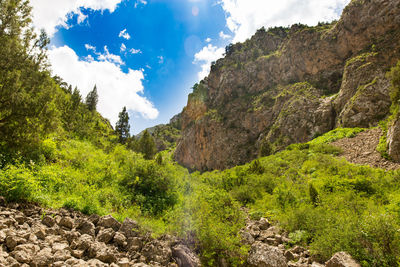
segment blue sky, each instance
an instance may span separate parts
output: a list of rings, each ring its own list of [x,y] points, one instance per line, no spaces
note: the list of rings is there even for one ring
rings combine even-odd
[[[58,74],[74,86],[78,86],[83,96],[96,84],[99,89],[99,105],[98,110],[114,124],[122,107],[127,106],[130,114],[131,131],[136,134],[145,128],[161,123],[167,123],[172,116],[180,112],[185,105],[192,86],[207,74],[210,62],[222,56],[225,46],[231,42],[242,41],[251,36],[257,28],[281,25],[286,26],[298,22],[312,24],[337,18],[348,0],[283,0],[279,3],[265,0],[149,0],[32,0],[34,11],[34,23],[37,28],[44,28],[51,38],[49,58],[54,74]]]

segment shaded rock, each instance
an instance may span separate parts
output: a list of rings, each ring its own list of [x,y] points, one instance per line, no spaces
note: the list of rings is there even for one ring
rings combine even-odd
[[[94,241],[93,237],[89,235],[85,234],[84,234],[77,239],[73,241],[71,245],[71,249],[77,249],[85,251],[89,249]]]
[[[88,220],[94,224],[94,225],[98,225],[97,224],[100,219],[100,216],[96,214],[93,214],[89,216]]]
[[[107,215],[100,218],[97,224],[97,226],[100,226],[106,228],[111,228],[115,231],[118,231],[121,225],[117,220],[110,215]]]
[[[284,267],[288,266],[285,258],[282,252],[278,248],[270,246],[261,242],[257,241],[252,245],[248,258],[248,262],[251,266],[264,267]]]
[[[361,265],[354,260],[348,253],[344,252],[336,252],[332,257],[332,258],[325,263],[326,267],[361,267]]]
[[[54,226],[56,222],[53,217],[47,215],[47,216],[44,217],[42,221],[43,224],[49,227],[53,227]]]
[[[116,245],[122,247],[126,247],[127,245],[127,239],[121,232],[117,232],[114,236],[113,241]]]
[[[64,227],[68,229],[72,229],[74,224],[73,220],[71,219],[73,218],[67,217],[62,217],[59,223],[58,222],[59,226],[60,226]]]
[[[119,230],[121,232],[128,238],[137,236],[138,234],[138,227],[139,229],[137,222],[129,218],[126,218],[122,224]]]
[[[10,234],[12,235],[8,235],[5,240],[7,248],[8,247],[12,252],[17,245],[22,244],[26,242],[26,239],[24,239],[14,234]]]
[[[93,223],[89,221],[86,220],[82,220],[79,224],[77,228],[76,228],[78,232],[82,234],[86,234],[94,237],[95,235],[95,227]]]
[[[97,240],[101,242],[107,243],[111,241],[115,235],[115,234],[114,230],[110,228],[108,228],[100,230],[97,236]]]
[[[261,218],[259,221],[259,229],[262,230],[267,230],[270,226],[270,224],[266,218]]]
[[[187,247],[183,245],[178,245],[172,248],[172,256],[175,260],[179,267],[196,267],[200,266],[200,261],[198,257]]]
[[[167,265],[167,264],[170,260],[172,256],[172,252],[169,246],[165,244],[165,243],[158,240],[154,240],[144,245],[142,250],[141,252],[144,257],[146,257],[146,259],[150,261],[154,261],[159,263],[162,265]]]

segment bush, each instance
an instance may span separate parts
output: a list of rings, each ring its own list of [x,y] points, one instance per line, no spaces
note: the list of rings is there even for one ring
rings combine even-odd
[[[8,165],[2,170],[0,170],[0,195],[4,196],[8,201],[30,201],[34,200],[35,196],[40,188],[39,187],[35,180],[31,170],[23,165]]]

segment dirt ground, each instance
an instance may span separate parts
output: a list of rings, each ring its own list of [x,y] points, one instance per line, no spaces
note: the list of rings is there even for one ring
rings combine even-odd
[[[352,138],[345,138],[332,142],[331,144],[342,149],[343,152],[340,156],[344,157],[348,161],[352,163],[364,165],[368,165],[374,167],[390,170],[399,169],[400,167],[400,163],[395,163],[384,158],[376,150],[381,135],[381,131],[379,128],[365,131],[360,133],[356,136]]]

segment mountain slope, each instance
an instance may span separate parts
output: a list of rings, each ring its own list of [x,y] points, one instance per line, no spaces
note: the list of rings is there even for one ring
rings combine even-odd
[[[400,57],[400,43],[396,40],[400,40],[400,3],[394,0],[372,0],[368,1],[353,1],[344,9],[341,19],[337,22],[310,27],[303,25],[294,25],[290,28],[261,29],[248,41],[226,47],[226,56],[212,65],[210,74],[194,88],[182,113],[182,136],[178,144],[175,155],[177,161],[188,168],[200,170],[222,169],[244,163],[256,158],[262,144],[273,151],[279,150],[292,143],[307,141],[338,126],[349,127],[372,127],[389,115],[391,103],[389,93],[390,81],[385,75],[389,68],[394,65]]]

